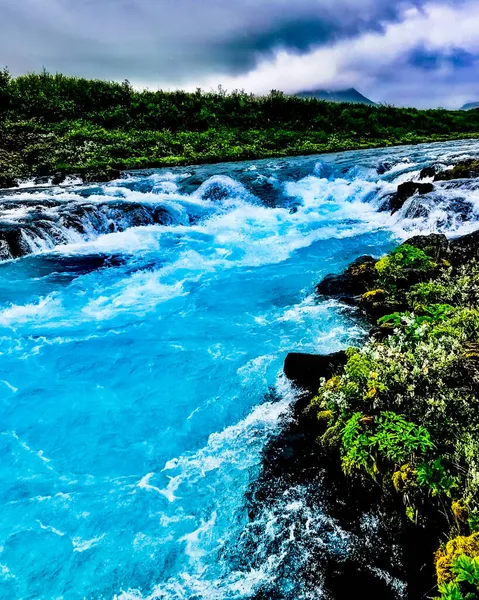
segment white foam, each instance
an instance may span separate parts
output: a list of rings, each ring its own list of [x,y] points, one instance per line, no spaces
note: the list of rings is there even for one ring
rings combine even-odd
[[[96,537],[89,540],[84,540],[78,537],[73,538],[72,542],[73,546],[73,551],[76,552],[81,553],[89,550],[100,543],[105,536],[105,534]]]

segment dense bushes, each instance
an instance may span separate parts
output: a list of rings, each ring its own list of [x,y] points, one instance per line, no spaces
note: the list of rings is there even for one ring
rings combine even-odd
[[[0,72],[0,146],[6,154],[0,158],[0,178],[17,178],[61,171],[81,171],[87,169],[156,167],[197,162],[209,162],[314,153],[405,143],[423,142],[479,134],[479,111],[462,111],[399,109],[389,106],[373,106],[330,103],[313,99],[301,99],[273,91],[268,96],[258,97],[239,91],[194,92],[135,91],[128,82],[118,83],[39,73],[12,78],[6,69]]]
[[[363,295],[363,303],[370,315],[378,314],[378,306],[364,303],[365,297],[387,306],[398,306],[402,309],[378,319],[379,326],[362,348],[349,348],[345,368],[328,380],[324,380],[309,409],[318,415],[318,443],[336,450],[345,475],[371,478],[382,487],[386,496],[401,495],[406,516],[418,526],[425,526],[436,515],[446,515],[450,531],[439,532],[450,535],[450,541],[439,549],[435,556],[440,600],[479,600],[479,265],[471,259],[467,264],[452,266],[442,254],[442,246],[438,243],[438,251],[404,244],[375,264],[375,279],[368,284],[370,290]]]

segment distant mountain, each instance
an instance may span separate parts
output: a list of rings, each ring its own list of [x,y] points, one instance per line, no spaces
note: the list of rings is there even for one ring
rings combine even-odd
[[[479,102],[471,102],[473,103],[468,103],[462,106],[461,110],[470,110],[474,109],[479,108]]]
[[[333,102],[343,102],[365,104],[375,106],[374,102],[363,95],[354,88],[349,89],[333,91],[319,89],[308,91],[302,91],[295,94],[297,96],[303,98],[313,98]]]

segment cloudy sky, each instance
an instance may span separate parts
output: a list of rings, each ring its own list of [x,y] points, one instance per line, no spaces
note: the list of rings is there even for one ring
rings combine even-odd
[[[289,93],[316,88],[338,89],[353,86],[376,101],[402,105],[455,107],[479,98],[479,0],[291,0],[0,0],[0,65],[5,64],[15,74],[43,68],[75,75],[121,80],[127,78],[136,86],[155,88],[215,89],[219,84],[228,89],[244,89],[258,94],[277,88]]]

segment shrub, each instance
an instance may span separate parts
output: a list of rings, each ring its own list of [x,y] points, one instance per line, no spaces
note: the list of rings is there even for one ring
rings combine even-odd
[[[432,270],[436,265],[428,255],[422,250],[408,244],[403,244],[391,253],[378,261],[375,266],[377,272],[381,281],[385,282],[394,281],[404,276],[404,270],[409,269],[414,269],[424,271]]]
[[[376,419],[366,417],[361,413],[357,412],[349,419],[344,428],[342,440],[343,468],[346,473],[350,473],[355,469],[362,469],[371,474],[376,474],[378,470],[378,461],[387,461],[393,465],[400,465],[408,461],[414,460],[416,456],[421,456],[434,447],[428,431],[422,426],[407,421],[403,416],[390,412],[381,413]]]

